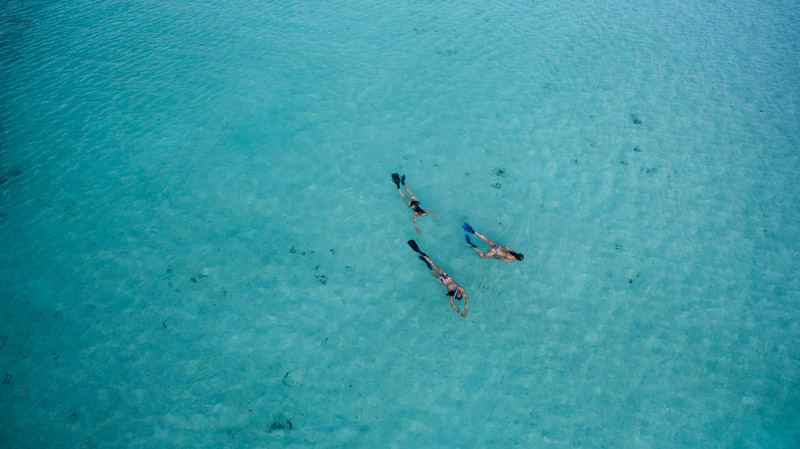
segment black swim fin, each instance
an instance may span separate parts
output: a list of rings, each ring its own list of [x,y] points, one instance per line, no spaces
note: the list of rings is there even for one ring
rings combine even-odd
[[[429,269],[433,270],[433,267],[428,261],[425,256],[419,256],[419,259],[423,261]]]
[[[392,176],[392,180],[396,185],[399,190],[400,188],[400,178],[398,174],[396,173],[392,173],[391,178]]]
[[[407,242],[411,249],[420,254],[423,256],[427,256],[425,253],[420,250],[416,242],[412,239]]]
[[[402,175],[402,177],[400,179],[401,184],[405,186],[405,177],[406,179],[405,175]]]

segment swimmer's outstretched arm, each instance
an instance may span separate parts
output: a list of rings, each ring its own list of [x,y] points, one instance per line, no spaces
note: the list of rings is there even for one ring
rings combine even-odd
[[[416,223],[417,219],[420,215],[419,213],[415,211],[413,218],[413,220],[414,226],[418,234],[421,235],[422,233],[420,229],[418,227]],[[430,213],[434,215],[435,218],[437,223],[439,223],[439,219],[438,215],[434,212],[426,209],[425,211]]]
[[[465,299],[464,312],[462,313],[459,309],[454,303],[454,296],[456,295],[448,295],[450,298],[450,304],[451,306],[460,316],[465,317],[467,316],[468,312],[467,308],[469,299],[466,293],[462,288],[461,292],[464,299]]]
[[[454,304],[454,300],[453,295],[448,295],[450,299],[450,304],[453,309],[460,315],[461,315],[461,313],[458,307]]]
[[[420,234],[421,236],[422,232],[418,227],[416,223],[419,213],[415,212],[413,218],[413,224],[415,229],[419,236]]]

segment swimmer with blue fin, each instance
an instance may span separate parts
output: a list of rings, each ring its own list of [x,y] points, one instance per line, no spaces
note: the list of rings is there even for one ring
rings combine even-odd
[[[405,184],[405,174],[401,178],[396,172],[391,175],[393,181],[396,185],[399,193],[404,200],[414,213],[413,220],[414,227],[419,235],[423,234],[416,224],[418,216],[424,216],[429,212],[435,217],[437,224],[439,221],[438,215],[434,212],[430,210],[426,210],[421,207],[418,199]],[[402,184],[405,188],[410,198],[411,199],[407,199],[400,186]]]
[[[440,283],[447,288],[446,294],[450,299],[450,305],[461,317],[466,317],[468,313],[468,305],[469,299],[463,287],[456,283],[445,271],[440,268],[423,252],[419,248],[417,244],[414,240],[409,240],[407,243],[414,251],[420,254],[419,258],[425,263],[428,268],[432,270],[432,275],[438,278]],[[461,300],[465,299],[464,308],[463,314],[455,304],[453,300]]]
[[[466,242],[473,247],[473,248],[480,257],[484,259],[494,258],[505,261],[510,263],[516,260],[523,261],[524,255],[515,251],[508,247],[491,240],[474,230],[468,223],[464,223],[462,226],[466,234],[465,235]],[[484,252],[471,242],[469,233],[478,237],[491,247],[490,249]]]

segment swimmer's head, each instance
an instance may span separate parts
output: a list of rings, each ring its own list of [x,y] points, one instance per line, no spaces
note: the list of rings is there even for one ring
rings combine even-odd
[[[457,289],[453,292],[447,292],[446,295],[449,296],[453,295],[452,296],[454,299],[459,300],[463,299],[463,295],[461,289]]]
[[[517,253],[513,251],[509,251],[509,255],[510,254],[515,257],[518,261],[522,261],[524,259],[524,255],[520,253]]]

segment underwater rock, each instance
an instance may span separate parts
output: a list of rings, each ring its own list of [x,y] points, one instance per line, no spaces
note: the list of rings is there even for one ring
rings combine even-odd
[[[287,371],[284,376],[282,380],[282,382],[285,386],[290,387],[290,388],[294,386],[294,381],[290,375],[290,371]]]
[[[67,222],[67,220],[71,217],[75,217],[77,216],[75,212],[74,205],[75,207],[75,202],[73,202],[69,205],[65,206],[64,211],[63,209],[64,214],[62,216],[62,222]]]
[[[304,256],[306,255],[306,251],[300,251],[293,245],[292,245],[289,251],[292,254],[297,254],[299,251],[300,255]],[[315,251],[311,250],[310,252],[309,250],[309,254],[315,254]]]
[[[284,415],[280,414],[270,423],[266,432],[270,433],[277,430],[292,430],[294,427],[291,419],[287,419]]]
[[[10,181],[14,178],[19,176],[22,174],[22,170],[17,167],[13,167],[4,174],[0,174],[0,186]]]

